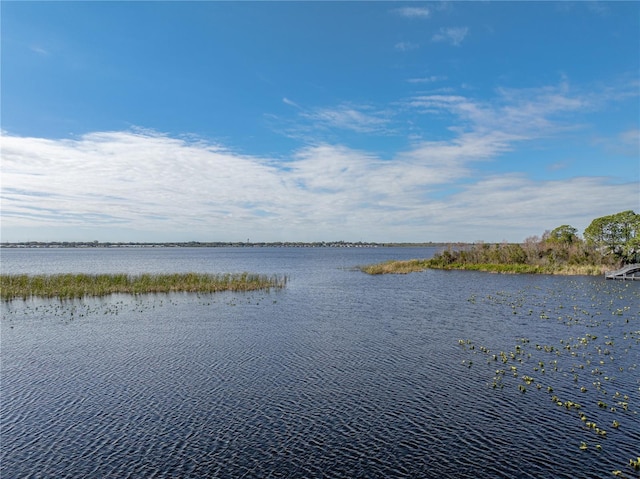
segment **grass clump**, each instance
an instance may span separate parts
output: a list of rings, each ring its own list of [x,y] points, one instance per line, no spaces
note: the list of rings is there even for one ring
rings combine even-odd
[[[358,268],[364,272],[372,275],[381,274],[404,274],[422,271],[429,269],[458,270],[466,270],[492,272],[495,273],[527,274],[545,273],[544,269],[539,266],[523,264],[512,264],[478,263],[472,264],[455,262],[445,263],[441,261],[439,257],[429,259],[416,259],[396,261],[389,261],[382,263],[362,266]]]
[[[468,270],[508,274],[536,274],[545,273],[545,269],[538,265],[533,265],[518,263],[507,264],[495,263],[453,263],[443,264],[436,260],[431,261],[430,267],[434,269],[457,270]]]
[[[406,274],[411,272],[422,271],[430,267],[430,260],[416,259],[411,260],[395,261],[389,261],[381,263],[362,266],[358,268],[364,272],[372,275],[392,273],[397,274]]]
[[[88,296],[103,296],[117,293],[134,294],[180,292],[209,293],[224,291],[245,291],[279,289],[286,285],[287,277],[252,274],[247,272],[232,274],[205,274],[191,273],[126,275],[128,274],[64,274],[44,275],[4,274],[0,275],[0,296],[4,301],[18,298],[39,297],[76,298]]]

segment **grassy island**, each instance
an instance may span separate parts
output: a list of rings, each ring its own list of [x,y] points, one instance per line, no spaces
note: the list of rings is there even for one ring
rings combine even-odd
[[[226,274],[207,274],[186,273],[182,274],[142,274],[138,275],[116,274],[65,274],[43,275],[5,274],[0,275],[0,297],[4,300],[19,298],[39,297],[76,298],[88,296],[103,296],[116,293],[134,294],[179,292],[208,293],[224,291],[245,291],[279,289],[286,285],[287,277],[261,275],[248,273]]]

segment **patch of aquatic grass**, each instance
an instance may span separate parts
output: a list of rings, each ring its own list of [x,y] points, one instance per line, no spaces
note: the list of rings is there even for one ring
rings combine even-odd
[[[548,268],[550,274],[568,275],[603,275],[609,268],[603,265],[561,265],[550,268]]]
[[[545,272],[542,267],[538,266],[522,264],[495,264],[487,263],[475,264],[449,263],[445,264],[437,260],[431,259],[413,259],[409,260],[389,261],[377,264],[361,266],[360,270],[369,274],[405,274],[413,272],[423,271],[427,269],[464,270],[482,271],[500,273],[541,273]]]
[[[475,264],[452,263],[446,264],[441,264],[436,261],[432,261],[429,267],[436,269],[455,270],[463,270],[478,271],[507,274],[538,274],[546,272],[544,268],[538,265],[516,264],[479,263]]]
[[[209,293],[224,291],[245,291],[279,289],[286,285],[287,277],[245,273],[231,274],[203,274],[193,273],[171,274],[142,274],[138,275],[116,274],[101,274],[95,275],[81,274],[29,275],[0,275],[0,297],[4,300],[36,296],[45,297],[74,298],[88,296],[103,296],[116,293],[134,294],[180,292]]]
[[[419,259],[392,261],[362,266],[358,269],[369,274],[404,274],[432,269],[478,271],[507,274],[545,274],[568,275],[603,275],[607,267],[599,265],[535,265],[519,263],[478,263],[444,262],[439,256],[432,259]]]
[[[392,261],[387,261],[382,263],[360,266],[359,269],[364,272],[372,275],[383,274],[406,274],[412,272],[422,271],[430,267],[430,260],[420,259],[410,259],[412,260]]]

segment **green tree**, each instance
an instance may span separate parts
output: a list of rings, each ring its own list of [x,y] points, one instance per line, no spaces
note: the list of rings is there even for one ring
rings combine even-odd
[[[550,232],[547,239],[548,241],[566,244],[571,244],[579,241],[577,234],[577,229],[569,225],[563,225],[556,228]]]
[[[609,254],[613,255],[627,263],[640,260],[640,215],[636,214],[632,210],[628,210],[619,213],[594,219],[591,223],[585,230],[584,237],[588,244],[592,245]]]

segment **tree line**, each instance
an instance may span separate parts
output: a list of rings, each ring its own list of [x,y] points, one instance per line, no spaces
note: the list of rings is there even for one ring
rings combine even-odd
[[[479,243],[467,248],[456,249],[450,248],[437,255],[433,260],[441,265],[454,264],[525,264],[546,267],[601,265],[615,267],[640,262],[640,215],[629,210],[594,219],[585,230],[582,239],[578,234],[578,230],[570,225],[562,225],[550,231],[545,231],[541,237],[535,236],[529,237],[521,244],[504,243],[496,244]]]

